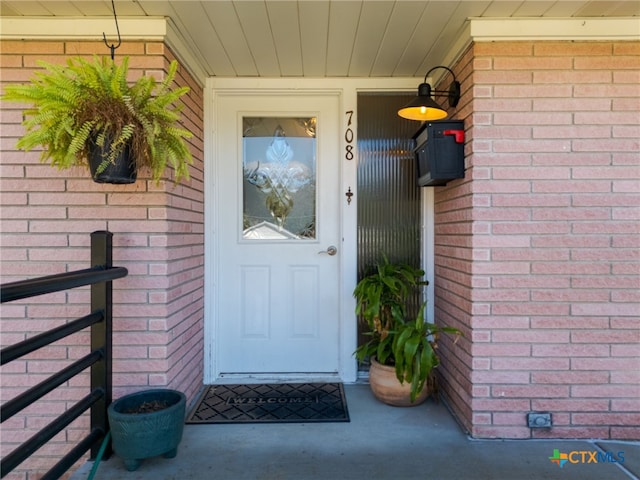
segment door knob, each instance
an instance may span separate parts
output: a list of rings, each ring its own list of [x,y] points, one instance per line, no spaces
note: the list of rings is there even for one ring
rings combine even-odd
[[[331,245],[325,250],[317,252],[320,254],[327,254],[331,256],[335,255],[337,253],[337,249],[335,246]]]

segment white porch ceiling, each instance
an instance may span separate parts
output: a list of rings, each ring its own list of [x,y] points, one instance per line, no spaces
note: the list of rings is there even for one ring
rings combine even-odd
[[[556,18],[639,17],[640,2],[633,0],[293,0],[116,0],[115,5],[118,18],[166,17],[180,35],[203,71],[208,76],[233,77],[421,77],[430,67],[444,63],[463,31],[469,18]],[[4,17],[112,17],[111,0],[53,1],[1,0],[0,15]],[[115,22],[112,31],[106,31],[110,44],[116,37]]]

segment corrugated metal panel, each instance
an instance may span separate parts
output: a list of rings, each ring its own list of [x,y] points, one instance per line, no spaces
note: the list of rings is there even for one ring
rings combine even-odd
[[[416,184],[416,168],[413,153],[413,136],[418,127],[418,123],[405,120],[397,116],[397,109],[412,99],[412,95],[401,95],[359,94],[358,100],[358,274],[360,278],[385,255],[392,261],[402,261],[416,266],[420,266],[420,191]]]
[[[368,273],[386,256],[393,262],[402,262],[420,267],[420,191],[416,181],[416,166],[413,153],[414,143],[412,138],[419,126],[416,122],[403,119],[397,116],[397,110],[412,99],[413,95],[399,94],[370,94],[360,93],[358,97],[358,280]],[[417,306],[420,299],[418,295],[415,300]]]

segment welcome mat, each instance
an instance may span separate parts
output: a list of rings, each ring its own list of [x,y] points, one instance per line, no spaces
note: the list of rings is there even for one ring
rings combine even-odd
[[[208,386],[187,418],[186,423],[191,424],[263,423],[323,422],[350,422],[343,385],[339,383],[288,383],[286,384],[237,384]]]

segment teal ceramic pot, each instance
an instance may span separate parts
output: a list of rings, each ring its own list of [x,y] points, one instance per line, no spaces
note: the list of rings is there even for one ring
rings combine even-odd
[[[182,438],[185,417],[186,397],[182,392],[166,389],[153,389],[127,395],[113,402],[108,408],[108,415],[112,438],[113,451],[123,459],[127,470],[132,471],[138,468],[142,459],[162,455],[166,458],[172,458],[176,456],[178,446]],[[159,405],[167,407],[159,410],[153,410]]]

